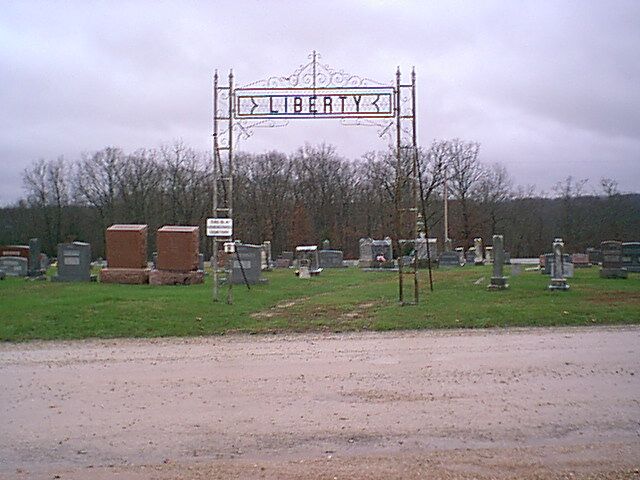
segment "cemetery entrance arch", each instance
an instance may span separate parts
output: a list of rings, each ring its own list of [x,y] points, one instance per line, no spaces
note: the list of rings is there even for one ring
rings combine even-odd
[[[335,69],[319,61],[320,56],[314,51],[309,57],[309,62],[301,66],[289,76],[274,76],[236,88],[232,70],[228,76],[228,83],[223,84],[216,70],[213,81],[213,203],[212,208],[213,224],[229,226],[233,220],[233,195],[234,149],[238,141],[249,138],[255,128],[287,126],[290,121],[334,118],[346,125],[360,125],[378,127],[380,137],[388,137],[396,155],[395,202],[395,231],[392,236],[395,250],[399,253],[398,295],[401,304],[418,303],[418,290],[417,259],[415,254],[410,266],[405,264],[400,246],[400,239],[417,239],[419,177],[416,123],[416,75],[413,69],[410,83],[402,83],[400,68],[395,73],[395,84],[385,84]],[[225,236],[213,234],[213,296],[216,302],[219,298],[218,242],[233,242],[233,232],[226,228]],[[412,276],[413,288],[406,289],[404,279],[407,274]],[[228,282],[227,302],[232,303],[232,284]],[[407,291],[413,292],[413,300],[406,300]]]

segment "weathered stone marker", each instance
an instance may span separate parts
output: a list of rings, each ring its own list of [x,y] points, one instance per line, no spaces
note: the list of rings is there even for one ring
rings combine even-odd
[[[600,278],[628,278],[628,271],[623,267],[622,256],[622,242],[616,241],[603,241],[600,248],[602,255],[602,267],[600,271]]]
[[[491,284],[487,287],[491,290],[503,290],[508,288],[507,277],[503,276],[503,271],[505,259],[504,244],[504,240],[502,235],[493,235],[493,274],[491,278]]]
[[[39,238],[31,238],[29,241],[29,266],[28,275],[31,277],[35,277],[43,275],[44,271],[43,273],[41,266],[41,246]]]
[[[548,288],[551,290],[557,290],[564,291],[570,289],[564,276],[564,261],[563,250],[564,244],[561,238],[556,238],[553,243],[553,250],[554,260],[552,269],[550,282]]]
[[[235,252],[228,255],[228,269],[231,273],[230,279],[233,284],[244,284],[246,276],[247,283],[252,284],[261,283],[263,280],[261,275],[262,269],[262,245],[256,245],[235,243]]]
[[[478,266],[484,265],[483,252],[482,244],[482,240],[480,237],[476,237],[475,239],[474,237],[474,251],[475,255],[474,262],[475,265]]]
[[[2,256],[0,259],[0,270],[4,272],[7,276],[24,277],[28,275],[28,259],[24,257],[14,256]]]

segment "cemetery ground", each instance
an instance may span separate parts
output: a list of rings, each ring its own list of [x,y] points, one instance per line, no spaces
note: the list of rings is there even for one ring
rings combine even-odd
[[[634,324],[640,323],[640,275],[631,274],[627,280],[600,279],[597,267],[576,270],[574,278],[569,279],[570,290],[566,292],[547,291],[549,277],[534,270],[509,278],[510,288],[505,291],[487,291],[492,269],[488,266],[434,270],[435,292],[428,291],[427,272],[421,271],[421,300],[418,306],[398,307],[397,302],[397,272],[364,272],[355,268],[325,270],[320,277],[300,281],[289,269],[266,272],[267,284],[251,286],[251,291],[241,284],[233,287],[234,305],[226,305],[226,286],[220,293],[221,302],[213,303],[209,276],[204,285],[178,286],[122,285],[91,283],[57,283],[8,278],[0,283],[0,339],[4,341],[23,341],[37,339],[64,339],[134,337],[191,336],[233,333],[258,333],[419,329]],[[414,288],[411,282],[405,288]]]

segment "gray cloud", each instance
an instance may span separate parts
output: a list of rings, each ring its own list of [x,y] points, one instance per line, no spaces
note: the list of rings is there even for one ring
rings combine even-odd
[[[564,176],[616,178],[623,189],[637,191],[640,178],[640,55],[640,4],[636,2],[338,2],[271,1],[183,2],[78,2],[9,2],[0,13],[0,204],[15,201],[21,194],[20,171],[36,158],[78,158],[81,153],[114,144],[128,149],[153,146],[179,138],[200,149],[210,149],[211,77],[215,67],[225,76],[232,67],[239,84],[293,71],[314,48],[321,52],[323,63],[390,83],[398,64],[407,75],[414,64],[418,72],[419,136],[423,146],[435,138],[458,137],[481,142],[484,161],[505,163],[518,183],[536,185],[547,190]],[[370,149],[385,147],[372,130],[342,127],[338,123],[310,121],[284,129],[259,131],[240,147],[254,152],[275,148],[290,151],[307,141],[335,143],[342,154],[353,158]]]

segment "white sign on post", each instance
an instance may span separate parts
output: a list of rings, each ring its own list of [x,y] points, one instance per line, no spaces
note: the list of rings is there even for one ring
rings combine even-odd
[[[208,218],[206,226],[207,236],[212,237],[233,237],[233,219],[227,218]]]

